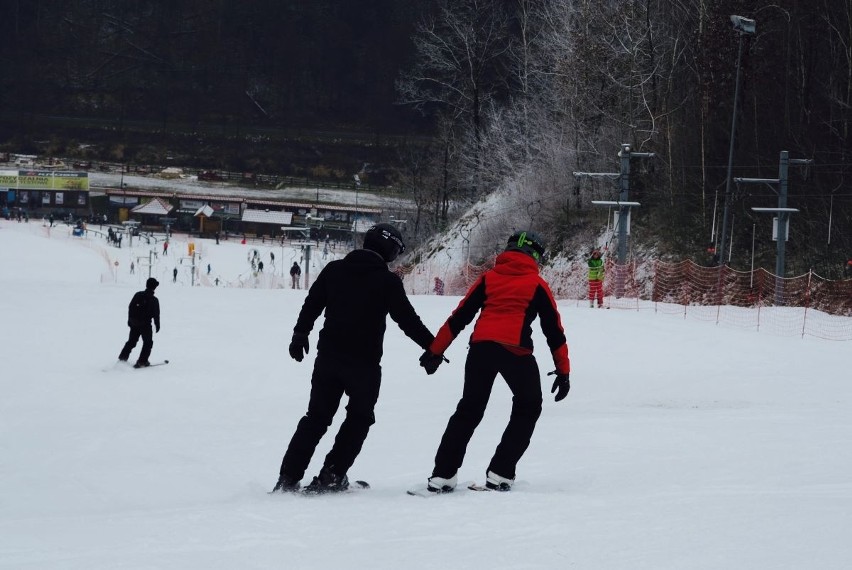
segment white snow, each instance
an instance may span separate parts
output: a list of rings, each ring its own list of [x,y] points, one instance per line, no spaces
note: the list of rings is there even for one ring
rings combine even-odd
[[[0,230],[0,569],[267,569],[401,569],[464,568],[487,569],[844,569],[852,566],[852,454],[852,395],[848,343],[759,334],[645,312],[594,310],[559,302],[572,356],[572,389],[566,401],[554,403],[545,378],[545,406],[531,445],[520,464],[516,489],[506,494],[464,492],[426,499],[407,496],[405,490],[426,480],[439,439],[460,395],[468,329],[447,351],[451,362],[429,377],[416,365],[420,350],[389,320],[377,421],[350,475],[371,482],[373,489],[334,497],[270,496],[285,447],[306,407],[314,352],[298,364],[285,351],[305,290],[257,288],[246,258],[251,245],[200,241],[202,275],[209,262],[223,286],[191,287],[184,265],[177,283],[170,282],[176,258],[159,258],[152,271],[161,282],[162,330],[156,337],[151,361],[169,358],[169,365],[138,371],[114,363],[126,336],[126,304],[148,275],[146,268],[129,275],[130,250],[107,247],[102,239],[72,237],[67,228],[2,221]],[[471,442],[459,479],[480,481],[508,417],[511,395],[498,379],[486,417]],[[459,301],[457,297],[415,296],[411,300],[431,330],[436,330]],[[293,262],[296,250],[259,248],[265,265],[274,250],[279,276]],[[317,472],[345,410],[318,447],[308,476]],[[536,336],[541,372],[553,369],[542,337]],[[175,236],[168,255],[185,255],[187,245]]]

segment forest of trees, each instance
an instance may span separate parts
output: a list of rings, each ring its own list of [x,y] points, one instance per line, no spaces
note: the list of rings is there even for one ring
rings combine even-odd
[[[718,243],[727,176],[739,37],[730,23],[732,13],[756,20],[756,34],[744,36],[733,168],[734,177],[777,178],[781,150],[814,163],[790,168],[789,205],[801,211],[792,215],[787,265],[789,275],[814,269],[826,277],[842,277],[852,242],[852,0],[382,0],[63,0],[13,0],[5,2],[0,110],[2,142],[19,146],[46,134],[38,117],[73,117],[109,125],[100,135],[127,142],[128,123],[141,120],[163,133],[218,127],[226,155],[258,154],[278,140],[257,133],[325,132],[328,138],[352,140],[345,152],[312,138],[306,151],[282,134],[281,153],[269,159],[283,168],[322,155],[331,170],[352,171],[346,161],[378,163],[387,181],[404,190],[417,204],[416,231],[423,235],[445,226],[466,205],[498,189],[518,197],[522,213],[535,213],[536,228],[567,249],[606,219],[589,204],[594,199],[614,199],[618,189],[609,181],[576,179],[573,171],[613,172],[622,142],[657,158],[632,165],[631,198],[642,203],[633,220],[634,233],[659,252],[709,262],[708,246]],[[769,217],[750,208],[777,205],[775,190],[767,185],[733,185],[729,204],[731,265],[747,269],[755,236],[759,266],[775,267]],[[82,141],[88,133],[66,133],[64,137]],[[208,134],[203,145],[216,147]]]

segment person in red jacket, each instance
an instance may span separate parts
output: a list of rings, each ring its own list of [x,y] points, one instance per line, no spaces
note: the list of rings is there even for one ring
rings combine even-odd
[[[556,368],[551,393],[556,392],[555,401],[563,400],[570,388],[568,348],[559,313],[549,286],[538,272],[545,250],[544,242],[534,232],[524,231],[511,235],[504,252],[497,257],[495,267],[482,275],[472,286],[439,331],[429,348],[419,360],[429,374],[434,373],[444,358],[443,354],[458,334],[480,313],[473,330],[465,368],[463,395],[447,425],[436,454],[433,472],[428,481],[428,489],[433,492],[451,492],[457,483],[457,471],[461,467],[468,443],[484,415],[495,378],[499,373],[508,385],[513,395],[511,416],[486,472],[486,487],[491,490],[509,491],[514,481],[516,466],[527,448],[542,408],[542,394],[538,364],[533,355],[531,322],[538,317]]]

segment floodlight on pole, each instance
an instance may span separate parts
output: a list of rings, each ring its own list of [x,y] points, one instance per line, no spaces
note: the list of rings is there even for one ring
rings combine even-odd
[[[720,231],[720,265],[723,266],[727,264],[725,251],[728,231],[728,222],[731,198],[731,191],[733,160],[735,139],[741,69],[741,63],[744,35],[755,35],[756,27],[755,20],[735,15],[730,16],[734,29],[738,35],[738,50],[736,70],[734,101],[731,126],[725,193],[722,224]]]

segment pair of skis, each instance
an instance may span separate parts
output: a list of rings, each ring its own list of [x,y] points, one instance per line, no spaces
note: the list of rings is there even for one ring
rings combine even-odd
[[[370,485],[365,481],[361,480],[351,481],[348,490],[340,492],[329,492],[325,493],[308,491],[306,487],[296,491],[283,493],[281,494],[293,494],[305,496],[314,496],[344,494],[371,489]],[[426,484],[407,490],[406,493],[411,496],[417,496],[427,498],[449,494],[452,492],[432,492],[427,489]],[[467,484],[463,484],[462,488],[477,492],[492,492],[492,490],[483,485],[476,484],[475,482],[468,482]],[[267,494],[273,495],[278,493],[272,491]]]

